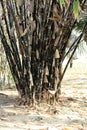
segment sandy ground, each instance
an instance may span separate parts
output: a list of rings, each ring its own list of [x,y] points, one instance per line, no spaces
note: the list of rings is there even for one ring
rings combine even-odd
[[[87,130],[87,66],[86,68],[87,63],[86,61],[82,62],[78,61],[75,61],[72,69],[70,68],[69,67],[64,77],[62,85],[62,94],[61,94],[59,103],[55,106],[54,105],[50,106],[49,104],[48,107],[45,103],[40,105],[33,108],[26,107],[22,106],[19,106],[15,105],[17,94],[17,92],[15,91],[10,90],[0,91],[0,93],[4,93],[2,94],[0,94],[0,130]]]

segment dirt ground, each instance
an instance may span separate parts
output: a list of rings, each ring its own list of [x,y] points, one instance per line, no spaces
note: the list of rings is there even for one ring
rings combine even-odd
[[[40,105],[33,108],[26,107],[22,106],[18,106],[15,104],[18,93],[15,91],[10,90],[0,91],[0,130],[87,130],[87,67],[87,63],[86,61],[82,62],[77,60],[74,62],[73,68],[68,68],[68,69],[64,77],[62,85],[62,93],[60,97],[59,103],[56,106],[52,105],[52,106],[44,104],[40,104]]]

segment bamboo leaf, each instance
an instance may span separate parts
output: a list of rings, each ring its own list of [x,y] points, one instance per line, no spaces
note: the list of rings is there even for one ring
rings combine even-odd
[[[76,19],[80,18],[79,17],[80,5],[79,0],[74,0],[73,5],[73,12]]]
[[[59,0],[59,2],[62,9],[63,4],[64,6],[65,4],[65,0]]]

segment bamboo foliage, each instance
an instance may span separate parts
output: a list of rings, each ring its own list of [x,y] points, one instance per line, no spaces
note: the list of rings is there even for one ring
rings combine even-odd
[[[15,82],[17,89],[19,92],[24,103],[35,103],[36,98],[39,102],[43,95],[43,91],[47,91],[46,90],[52,94],[51,90],[52,91],[54,91],[54,96],[57,92],[59,95],[60,87],[59,82],[61,78],[61,73],[62,63],[67,45],[67,43],[69,39],[76,20],[76,17],[74,17],[73,12],[73,4],[74,0],[70,1],[71,0],[65,1],[67,0],[41,0],[43,1],[37,0],[1,0],[0,2],[3,14],[2,13],[3,17],[4,25],[2,22],[0,25],[0,30],[1,40],[4,47],[8,62]]]

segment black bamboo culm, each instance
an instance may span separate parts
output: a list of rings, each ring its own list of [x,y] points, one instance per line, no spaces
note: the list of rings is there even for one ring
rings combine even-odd
[[[2,11],[2,21],[0,17],[0,36],[6,55],[9,65],[12,74],[15,82],[16,87],[20,95],[21,99],[21,103],[31,105],[31,104],[35,105],[36,103],[40,103],[43,101],[51,102],[49,101],[53,98],[56,97],[56,102],[59,97],[60,92],[61,88],[61,83],[63,76],[65,74],[65,70],[62,75],[62,73],[61,69],[63,60],[67,54],[71,51],[73,47],[75,52],[76,49],[78,44],[79,38],[78,38],[76,43],[72,45],[69,51],[65,54],[68,42],[70,38],[71,34],[76,22],[77,22],[73,14],[73,1],[67,2],[65,7],[61,7],[60,3],[56,0],[8,0],[0,0],[0,3]],[[83,4],[82,2],[82,6],[84,6]],[[69,59],[68,64],[70,61]]]

